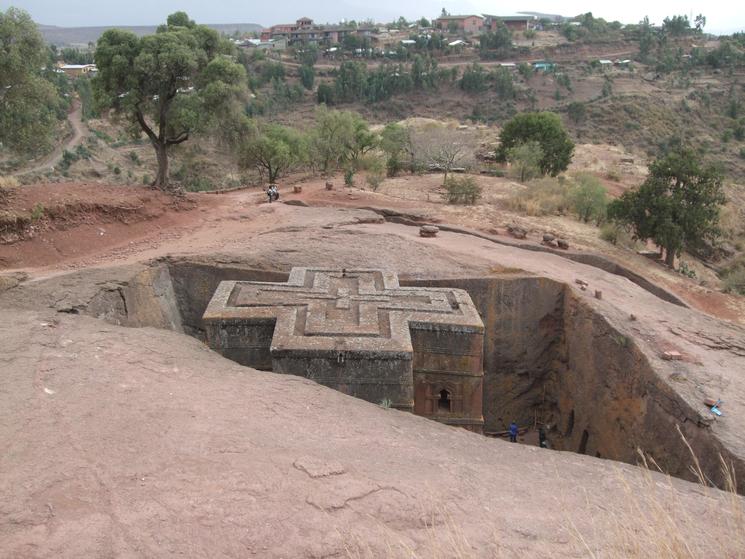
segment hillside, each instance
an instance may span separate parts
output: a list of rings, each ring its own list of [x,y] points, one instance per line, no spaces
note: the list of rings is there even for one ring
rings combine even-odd
[[[155,33],[157,26],[106,26],[84,27],[62,27],[46,25],[38,25],[39,29],[47,43],[59,47],[87,47],[89,43],[95,43],[106,30],[114,28],[130,31],[139,36]],[[260,31],[264,26],[253,23],[232,23],[230,24],[204,24],[218,32],[230,35],[237,32],[241,34]]]

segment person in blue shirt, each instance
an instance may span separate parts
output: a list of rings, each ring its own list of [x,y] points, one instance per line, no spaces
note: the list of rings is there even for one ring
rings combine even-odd
[[[515,443],[517,442],[518,431],[518,427],[516,423],[514,421],[510,424],[509,431],[510,442]]]

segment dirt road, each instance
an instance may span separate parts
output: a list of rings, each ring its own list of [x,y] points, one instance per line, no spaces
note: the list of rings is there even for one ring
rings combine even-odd
[[[34,165],[30,168],[23,169],[15,173],[16,177],[26,176],[30,175],[43,173],[52,169],[58,165],[62,159],[65,150],[74,150],[77,146],[81,144],[87,133],[87,128],[82,121],[82,107],[79,101],[75,100],[73,103],[72,109],[68,115],[68,120],[73,130],[73,134],[71,138],[63,144],[55,148],[53,152],[48,155],[42,160]]]

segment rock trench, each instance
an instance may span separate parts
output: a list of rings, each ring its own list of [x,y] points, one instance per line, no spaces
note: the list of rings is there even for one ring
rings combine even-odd
[[[549,279],[527,275],[507,275],[496,277],[439,280],[401,279],[401,286],[454,287],[468,291],[485,325],[483,426],[486,434],[505,431],[513,419],[522,427],[545,426],[551,448],[634,464],[640,460],[641,453],[671,475],[695,481],[689,467],[693,460],[687,442],[699,458],[702,470],[714,484],[723,487],[720,456],[741,472],[744,464],[712,434],[705,419],[664,382],[633,338],[626,336],[564,284]],[[122,326],[167,328],[202,340],[206,339],[201,317],[219,283],[226,280],[285,282],[288,273],[247,268],[235,263],[221,263],[208,260],[164,259],[154,262],[128,280],[101,285],[89,301],[69,305],[66,312],[82,312]],[[741,475],[737,492],[745,493],[745,482]]]

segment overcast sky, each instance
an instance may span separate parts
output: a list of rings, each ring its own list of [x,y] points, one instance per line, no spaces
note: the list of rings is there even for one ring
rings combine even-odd
[[[336,0],[332,2],[317,0],[282,0],[271,2],[251,0],[0,0],[0,10],[13,6],[27,10],[38,23],[63,26],[146,25],[161,23],[167,14],[177,10],[186,10],[193,19],[203,23],[257,23],[267,26],[277,23],[293,21],[299,17],[306,15],[320,22],[371,18],[384,21],[403,15],[410,19],[421,16],[434,17],[444,7],[451,13],[492,13],[503,14],[520,10],[537,11],[571,16],[590,11],[597,17],[629,23],[637,22],[647,14],[653,22],[660,23],[666,15],[680,14],[695,15],[701,12],[707,17],[707,31],[714,33],[729,33],[745,29],[745,10],[739,0],[712,0],[705,2],[658,0],[654,2],[635,0],[607,3],[578,0],[532,0],[521,2],[509,0],[502,2],[479,0]]]

